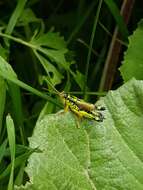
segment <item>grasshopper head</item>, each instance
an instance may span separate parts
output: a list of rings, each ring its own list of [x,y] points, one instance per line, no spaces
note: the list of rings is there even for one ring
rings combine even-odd
[[[68,94],[63,91],[63,92],[60,93],[60,97],[63,99],[67,99],[68,95]]]

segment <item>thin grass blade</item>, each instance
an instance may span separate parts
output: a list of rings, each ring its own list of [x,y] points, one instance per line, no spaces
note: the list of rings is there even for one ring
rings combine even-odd
[[[11,156],[11,169],[9,181],[8,186],[8,190],[13,190],[13,186],[14,174],[15,158],[15,130],[13,121],[10,115],[9,114],[6,118],[6,124],[8,136],[10,150]]]

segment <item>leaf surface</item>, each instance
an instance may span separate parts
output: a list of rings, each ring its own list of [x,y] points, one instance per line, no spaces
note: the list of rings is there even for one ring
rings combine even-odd
[[[92,120],[83,119],[80,123],[80,129],[77,128],[75,115],[69,112],[67,113],[60,112],[56,114],[47,115],[42,119],[37,122],[34,132],[31,138],[29,138],[30,146],[33,148],[38,147],[43,151],[40,153],[34,153],[30,156],[28,165],[26,170],[31,180],[24,186],[15,187],[15,189],[38,190],[42,190],[46,189],[51,190],[63,190],[67,189],[72,190],[98,190],[123,189],[134,190],[132,189],[143,190],[143,142],[142,138],[143,130],[143,81],[138,81],[133,79],[115,91],[110,91],[107,96],[98,102],[106,107],[106,109],[103,114],[105,118],[104,121],[99,123]]]
[[[134,77],[139,80],[143,80],[143,46],[143,20],[141,20],[138,25],[137,29],[134,32],[129,38],[129,43],[127,51],[126,51],[124,56],[124,60],[121,67],[120,68],[121,74],[125,82],[129,80],[133,77]]]

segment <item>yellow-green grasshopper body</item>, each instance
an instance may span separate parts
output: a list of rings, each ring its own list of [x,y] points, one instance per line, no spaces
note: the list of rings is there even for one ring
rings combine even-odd
[[[72,96],[64,92],[61,92],[60,94],[60,98],[61,97],[63,101],[65,106],[64,110],[67,111],[70,109],[73,112],[80,118],[85,118],[92,119],[96,121],[102,122],[104,118],[103,114],[99,111],[105,110],[105,108],[104,107],[96,106],[96,105],[85,102],[85,101],[74,96]]]
[[[59,95],[62,100],[64,104],[64,110],[65,112],[69,110],[70,110],[78,116],[78,118],[85,118],[92,119],[99,122],[102,122],[104,118],[103,114],[100,112],[103,110],[105,110],[105,108],[100,106],[97,106],[93,104],[86,102],[83,100],[69,94],[64,92],[60,92],[53,86],[51,82],[49,82],[49,84],[55,92],[55,93]]]

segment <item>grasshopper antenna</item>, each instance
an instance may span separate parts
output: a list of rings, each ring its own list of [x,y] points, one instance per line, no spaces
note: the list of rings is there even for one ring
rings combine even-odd
[[[60,95],[60,93],[54,86],[51,81],[47,79],[48,80],[46,80],[48,84],[52,89],[55,93],[56,94]]]

